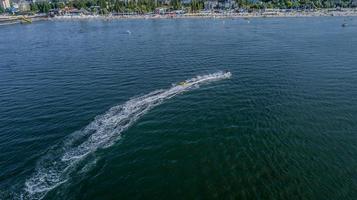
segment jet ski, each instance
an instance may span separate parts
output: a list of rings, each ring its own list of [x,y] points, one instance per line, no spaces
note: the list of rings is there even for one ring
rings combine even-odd
[[[188,82],[184,81],[182,82],[181,82],[177,85],[184,86],[188,85]]]
[[[197,78],[185,81],[180,82],[176,85],[184,87],[189,87],[200,83],[204,81],[213,80],[220,78],[227,78],[231,77],[231,72],[230,72],[227,70],[223,71],[225,72],[221,72],[214,74],[213,74],[209,76],[198,76]]]

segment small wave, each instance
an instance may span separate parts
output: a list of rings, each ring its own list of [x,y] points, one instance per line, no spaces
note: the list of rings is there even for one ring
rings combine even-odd
[[[173,85],[171,88],[164,90],[157,90],[148,94],[130,100],[121,105],[115,106],[109,109],[106,113],[95,118],[95,120],[81,130],[75,132],[66,138],[64,142],[54,147],[43,157],[38,161],[36,170],[31,177],[26,180],[25,185],[24,192],[21,196],[25,199],[41,199],[45,196],[47,192],[68,181],[71,173],[75,172],[76,165],[88,155],[96,151],[97,149],[109,147],[121,138],[121,133],[151,109],[160,104],[165,100],[169,99],[185,91],[195,88],[202,83],[228,78],[231,76],[231,72],[218,72],[212,74],[201,76],[187,80],[182,84]]]

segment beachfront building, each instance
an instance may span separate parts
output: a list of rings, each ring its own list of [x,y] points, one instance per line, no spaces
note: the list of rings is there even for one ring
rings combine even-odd
[[[218,0],[218,7],[221,9],[233,9],[237,7],[237,4],[235,0]]]
[[[22,0],[18,3],[18,10],[21,12],[25,12],[30,11],[30,3],[28,1]]]
[[[170,5],[170,0],[157,0],[157,3],[160,3],[162,5]]]
[[[53,2],[49,0],[26,0],[33,3],[35,3],[38,2],[36,3],[43,2]]]
[[[279,14],[282,10],[278,9],[267,8],[263,10],[263,15],[268,16],[274,16]]]
[[[352,0],[351,4],[353,8],[354,7],[357,7],[357,0]]]
[[[10,2],[9,0],[0,0],[0,5],[2,8],[7,9],[11,7]]]
[[[168,12],[168,9],[165,7],[159,7],[161,8],[156,8],[155,10],[155,14],[159,14],[162,15]]]
[[[207,10],[213,10],[217,8],[218,6],[218,0],[208,0],[204,2],[204,9]]]
[[[181,4],[187,6],[189,6],[192,2],[192,0],[181,0]]]

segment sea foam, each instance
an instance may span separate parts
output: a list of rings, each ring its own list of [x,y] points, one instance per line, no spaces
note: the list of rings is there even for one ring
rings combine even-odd
[[[219,72],[211,74],[200,76],[187,80],[180,84],[174,84],[171,88],[164,90],[157,90],[145,95],[131,99],[121,105],[115,106],[109,109],[105,114],[98,116],[88,125],[79,131],[75,132],[69,136],[60,144],[54,147],[44,156],[37,162],[37,167],[32,175],[25,182],[24,192],[21,196],[25,199],[42,199],[49,191],[66,182],[70,179],[70,173],[75,173],[76,165],[87,156],[100,148],[104,148],[109,147],[114,144],[117,140],[121,138],[121,133],[151,109],[164,101],[184,92],[195,88],[202,83],[224,79],[232,77],[230,72]]]

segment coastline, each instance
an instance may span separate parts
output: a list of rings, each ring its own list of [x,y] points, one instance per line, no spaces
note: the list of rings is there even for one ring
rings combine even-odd
[[[225,12],[220,13],[210,12],[187,13],[185,14],[161,14],[163,15],[155,14],[121,14],[99,15],[58,15],[51,17],[42,14],[38,15],[28,16],[24,15],[14,16],[0,16],[0,26],[4,26],[9,25],[22,23],[21,21],[21,17],[29,18],[33,22],[47,20],[51,21],[74,20],[114,20],[137,19],[231,19],[240,18],[244,19],[255,18],[281,18],[288,17],[292,18],[305,17],[357,17],[357,8],[352,9],[336,10],[324,9],[312,11],[294,11],[286,12],[282,11],[267,12],[262,10],[248,13],[248,12],[243,13]]]
[[[200,18],[214,19],[227,18],[267,18],[290,17],[344,17],[357,17],[357,9],[349,9],[341,11],[332,11],[325,9],[327,10],[309,11],[299,11],[285,12],[281,11],[275,12],[263,12],[239,13],[225,13],[203,12],[198,13],[176,14],[167,14],[163,15],[153,14],[146,14],[124,15],[126,14],[118,15],[68,15],[56,16],[49,19],[58,20],[77,20],[100,19],[106,20],[117,19],[191,19]]]
[[[4,26],[8,25],[19,24],[25,23],[29,24],[33,22],[47,20],[49,20],[49,18],[47,15],[39,14],[40,15],[35,15],[29,16],[25,15],[21,15],[11,16],[13,15],[7,16],[1,16],[0,14],[0,26]],[[24,21],[24,19],[30,20],[28,21]]]

